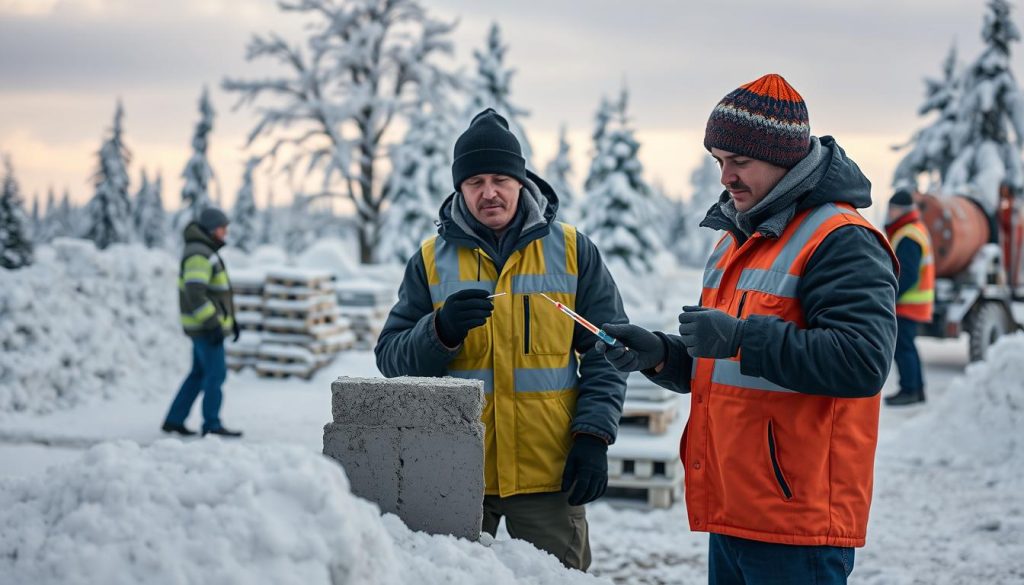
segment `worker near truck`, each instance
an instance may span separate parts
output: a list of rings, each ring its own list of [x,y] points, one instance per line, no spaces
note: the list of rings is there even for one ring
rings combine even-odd
[[[699,306],[682,307],[678,336],[650,332],[634,325],[605,324],[603,329],[622,343],[595,345],[621,371],[640,371],[664,388],[691,395],[690,417],[680,443],[690,530],[709,532],[709,583],[714,584],[846,583],[854,562],[854,547],[865,546],[882,388],[890,369],[896,334],[895,304],[896,262],[886,238],[856,211],[871,204],[870,182],[832,137],[811,137],[806,105],[800,94],[781,77],[770,73],[729,93],[714,108],[707,123],[704,146],[718,162],[725,191],[700,225],[725,232],[706,264]]]
[[[935,266],[929,234],[909,190],[899,188],[889,201],[885,230],[900,264],[900,272],[896,302],[897,332],[894,360],[899,372],[899,392],[885,398],[885,403],[894,407],[925,402],[925,387],[920,357],[915,344],[915,338],[920,324],[931,322],[933,314],[935,278]]]

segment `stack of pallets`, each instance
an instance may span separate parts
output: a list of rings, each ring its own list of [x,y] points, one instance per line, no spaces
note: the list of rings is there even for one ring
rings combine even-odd
[[[226,362],[229,367],[236,371],[248,366],[255,367],[257,361],[263,323],[263,290],[265,275],[263,271],[240,270],[230,272],[236,321],[242,331],[237,343],[230,338],[225,342]]]
[[[680,415],[686,403],[682,396],[658,386],[638,372],[630,374],[617,442],[608,451],[609,485],[608,495],[614,497],[640,497],[651,507],[666,508],[681,500],[683,487],[683,470],[678,451],[679,440],[685,418]]]
[[[372,349],[375,345],[389,311],[395,300],[395,291],[394,287],[370,281],[363,280],[359,281],[338,282],[335,286],[338,302],[342,315],[350,321],[356,341],[355,349]]]
[[[262,300],[263,317],[261,339],[256,369],[259,376],[272,377],[298,376],[308,378],[318,369],[331,362],[338,352],[351,347],[355,339],[347,319],[341,317],[333,290],[332,276],[328,272],[296,269],[269,270],[263,289]]]

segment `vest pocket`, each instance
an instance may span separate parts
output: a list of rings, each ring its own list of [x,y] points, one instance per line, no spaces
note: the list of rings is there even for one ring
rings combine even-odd
[[[524,354],[535,355],[559,355],[571,353],[573,330],[575,323],[572,319],[558,310],[554,304],[538,296],[538,301],[534,303],[529,302],[532,295],[524,295]],[[568,301],[555,297],[565,304]]]
[[[767,428],[767,436],[769,456],[772,468],[772,472],[777,484],[786,500],[792,499],[792,493],[788,483],[785,478],[778,460],[777,451],[777,446],[774,433],[773,421],[769,418]]]

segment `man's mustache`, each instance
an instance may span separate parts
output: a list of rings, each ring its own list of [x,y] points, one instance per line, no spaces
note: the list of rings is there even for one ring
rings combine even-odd
[[[732,183],[726,184],[726,188],[731,191],[748,190],[749,192],[750,188],[740,181],[737,181]]]

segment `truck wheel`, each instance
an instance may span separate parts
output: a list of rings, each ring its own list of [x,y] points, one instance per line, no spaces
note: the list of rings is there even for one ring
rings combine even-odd
[[[981,303],[971,320],[969,331],[970,340],[969,347],[970,361],[974,362],[983,360],[988,350],[996,341],[1000,337],[1008,333],[1009,329],[1006,312],[1000,303],[990,301]]]

